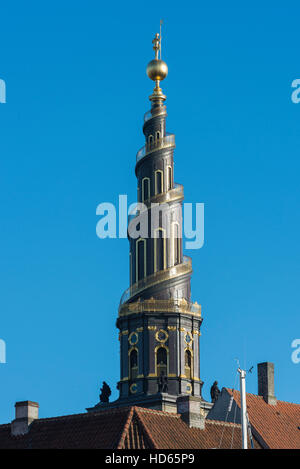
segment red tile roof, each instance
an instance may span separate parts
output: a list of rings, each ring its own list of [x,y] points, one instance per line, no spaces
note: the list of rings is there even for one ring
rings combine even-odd
[[[300,404],[296,404],[277,400],[277,404],[273,405],[267,404],[264,400],[262,396],[247,393],[247,407],[249,419],[252,426],[260,435],[270,449],[300,449]],[[240,408],[240,392],[226,388],[227,392],[232,396]]]
[[[240,425],[213,421],[206,421],[204,430],[189,427],[178,414],[174,414],[137,407],[112,409],[100,412],[88,413],[52,418],[35,420],[31,425],[29,431],[26,435],[16,437],[11,435],[11,425],[0,425],[0,448],[25,448],[29,449],[50,448],[74,448],[135,449],[143,448],[172,449],[241,448],[241,430]],[[260,448],[259,444],[255,442],[256,447]]]

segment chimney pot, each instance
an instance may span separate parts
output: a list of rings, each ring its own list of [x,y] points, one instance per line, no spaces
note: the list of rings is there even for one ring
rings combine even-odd
[[[30,401],[23,401],[15,403],[15,418],[11,424],[11,432],[13,436],[22,435],[28,433],[30,424],[36,419],[38,419],[39,405],[38,403]]]
[[[276,405],[277,401],[274,392],[274,364],[270,362],[264,362],[257,365],[258,377],[258,395],[262,396],[266,403],[272,405]]]
[[[205,429],[205,413],[201,406],[202,400],[201,398],[193,396],[180,396],[177,400],[177,413],[181,414],[181,418],[188,424],[190,428],[196,428]]]

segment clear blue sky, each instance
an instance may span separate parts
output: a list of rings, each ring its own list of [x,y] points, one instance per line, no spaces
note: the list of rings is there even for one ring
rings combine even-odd
[[[128,240],[101,240],[96,237],[96,206],[102,202],[117,202],[119,194],[127,194],[132,203],[136,198],[135,153],[143,144],[142,119],[149,106],[148,97],[153,87],[144,71],[153,54],[151,41],[159,26],[159,18],[165,19],[163,55],[169,66],[169,75],[163,84],[168,106],[168,131],[176,133],[175,180],[185,185],[185,201],[205,203],[205,246],[197,251],[186,251],[193,259],[192,295],[203,307],[201,347],[201,376],[204,381],[204,397],[208,399],[210,386],[216,378],[221,386],[233,387],[237,356],[246,368],[266,360],[275,362],[276,396],[281,399],[299,402],[300,366],[291,362],[291,341],[300,337],[299,316],[300,294],[300,247],[299,193],[300,106],[291,102],[291,82],[300,76],[299,53],[299,4],[271,2],[262,7],[260,2],[214,2],[211,7],[199,1],[173,2],[59,2],[55,0],[49,2],[3,2],[1,7],[0,52],[0,77],[7,83],[7,104],[0,104],[0,201],[1,205],[0,256],[0,337],[7,343],[7,364],[0,365],[0,423],[13,419],[15,401],[28,399],[40,402],[40,415],[44,417],[83,411],[97,402],[101,383],[104,378],[114,389],[119,376],[119,341],[115,324],[120,296],[128,286]],[[255,372],[247,379],[247,391],[257,393]]]

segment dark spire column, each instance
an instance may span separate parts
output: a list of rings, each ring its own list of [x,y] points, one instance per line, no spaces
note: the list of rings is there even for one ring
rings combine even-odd
[[[182,216],[183,186],[174,183],[174,163],[175,135],[166,133],[166,98],[160,87],[160,83],[168,74],[167,64],[159,58],[160,50],[160,38],[157,33],[152,43],[156,58],[148,64],[147,71],[149,78],[155,82],[155,87],[150,97],[151,109],[144,116],[143,132],[145,137],[145,144],[137,153],[135,173],[138,181],[138,202],[145,204],[147,210],[142,214],[147,217],[149,227],[147,236],[131,237],[132,227],[138,228],[140,218],[137,216],[129,218],[130,267],[130,285],[121,298],[117,326],[120,330],[121,358],[121,378],[119,385],[121,399],[127,398],[137,401],[161,392],[176,397],[183,394],[201,396],[201,382],[199,372],[199,345],[200,327],[202,322],[200,305],[191,302],[190,280],[192,272],[191,259],[183,255],[182,234]],[[154,211],[153,204],[159,204]]]

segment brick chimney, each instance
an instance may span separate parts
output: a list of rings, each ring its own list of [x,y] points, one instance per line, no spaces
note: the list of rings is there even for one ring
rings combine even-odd
[[[30,423],[36,419],[38,419],[39,405],[38,403],[30,401],[23,401],[15,403],[15,418],[11,424],[11,434],[15,436],[26,434],[29,430]]]
[[[274,364],[270,362],[265,362],[257,364],[258,378],[258,395],[262,396],[266,403],[273,405],[277,405],[277,400],[274,393]]]
[[[181,396],[177,398],[177,413],[181,414],[181,418],[188,424],[190,428],[196,428],[205,429],[205,413],[201,406],[202,400],[200,397],[190,396]]]

